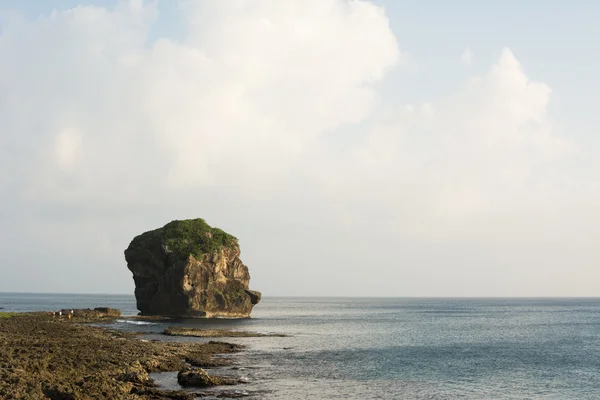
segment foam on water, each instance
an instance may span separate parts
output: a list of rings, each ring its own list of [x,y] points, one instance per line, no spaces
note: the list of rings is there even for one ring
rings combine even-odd
[[[147,321],[143,321],[129,320],[118,319],[114,322],[119,323],[129,324],[136,325],[156,325],[157,323]]]

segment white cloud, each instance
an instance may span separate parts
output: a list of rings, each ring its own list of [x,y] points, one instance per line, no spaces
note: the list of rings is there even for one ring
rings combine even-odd
[[[326,152],[315,164],[322,172],[322,188],[329,194],[328,202],[336,204],[334,215],[347,231],[362,233],[352,241],[353,246],[369,248],[360,256],[353,256],[358,265],[371,265],[354,278],[362,282],[372,282],[378,293],[397,293],[419,295],[473,295],[477,296],[593,294],[595,289],[585,281],[598,279],[592,267],[595,257],[589,241],[579,237],[584,230],[586,237],[599,237],[598,218],[600,208],[582,199],[597,198],[597,191],[574,176],[569,176],[565,166],[577,152],[577,146],[554,131],[548,109],[551,91],[547,85],[530,79],[510,50],[504,49],[497,61],[486,74],[470,80],[457,92],[437,101],[421,106],[405,106],[381,116],[352,151],[335,158]],[[384,279],[373,283],[373,269],[386,274]],[[565,248],[577,248],[577,254]]]
[[[515,204],[508,204],[518,193],[532,189],[541,177],[535,174],[535,168],[544,168],[576,151],[575,144],[554,134],[547,112],[551,91],[547,85],[530,80],[510,50],[505,49],[487,74],[471,80],[459,91],[446,99],[421,105],[418,114],[411,105],[389,114],[373,127],[360,145],[343,160],[334,160],[334,175],[328,177],[327,185],[337,197],[339,191],[348,190],[346,197],[350,199],[360,198],[361,193],[384,193],[371,199],[370,203],[401,220],[413,220],[414,226],[403,224],[406,229],[420,229],[416,226],[428,220],[422,227],[436,226],[445,232],[465,226],[465,222],[482,214],[494,214],[504,208],[514,209]],[[533,193],[531,199],[535,201],[540,194]],[[527,207],[532,205],[522,204],[518,207]],[[339,185],[331,186],[336,179]]]
[[[360,121],[368,115],[374,99],[372,85],[400,59],[396,43],[383,12],[368,2],[322,1],[292,2],[257,1],[252,3],[186,2],[184,14],[189,25],[190,36],[182,43],[164,39],[145,44],[149,26],[157,13],[152,5],[141,6],[139,2],[121,3],[113,12],[88,6],[54,13],[50,17],[7,27],[0,43],[5,61],[2,68],[4,94],[15,105],[5,109],[4,130],[37,131],[39,146],[46,140],[60,140],[63,130],[72,129],[85,132],[84,142],[95,149],[82,160],[81,172],[87,171],[110,183],[126,169],[135,181],[148,171],[148,165],[131,163],[130,151],[161,161],[153,166],[173,184],[187,186],[218,181],[224,178],[245,182],[244,172],[261,175],[274,173],[290,161],[312,139],[341,125]],[[105,166],[105,154],[110,154],[111,166]],[[224,154],[236,163],[223,163]],[[52,169],[54,165],[39,165],[37,168]],[[33,119],[26,117],[25,112],[37,114]],[[109,189],[94,184],[96,190]]]
[[[71,130],[64,130],[58,133],[56,147],[56,162],[60,168],[72,171],[76,168],[78,163],[81,162],[83,155],[83,148],[80,135],[76,132]]]
[[[547,84],[530,79],[508,48],[486,74],[466,82],[458,92],[393,109],[377,96],[376,86],[403,57],[383,10],[368,2],[338,0],[225,2],[181,2],[188,34],[180,41],[164,38],[149,42],[151,25],[160,17],[154,3],[122,2],[113,10],[84,6],[33,20],[12,19],[1,29],[0,48],[0,194],[4,200],[0,265],[25,264],[27,273],[11,277],[10,286],[31,284],[30,275],[37,275],[54,290],[84,290],[130,291],[131,282],[121,254],[133,235],[175,218],[202,217],[242,238],[243,259],[251,266],[256,287],[272,294],[372,294],[403,295],[535,294],[551,288],[543,283],[531,294],[532,278],[510,286],[543,244],[564,241],[583,226],[584,217],[574,214],[561,232],[555,212],[593,214],[599,203],[580,199],[598,198],[597,190],[572,181],[560,162],[576,152],[576,146],[554,131],[547,107],[552,93]],[[557,263],[568,259],[554,246],[539,261],[549,266],[548,280],[565,278]],[[78,279],[66,283],[44,267],[57,264]],[[580,252],[593,261],[593,245],[580,240]],[[567,293],[591,286],[572,281]],[[525,262],[514,262],[507,254],[520,254]],[[468,273],[474,281],[465,287],[461,279]],[[588,264],[582,262],[579,271],[590,274]],[[427,280],[433,275],[443,278],[437,283]],[[530,249],[516,249],[525,242]]]
[[[463,65],[467,67],[471,67],[473,64],[473,60],[474,56],[472,52],[469,48],[466,48],[461,55],[460,60]]]
[[[168,210],[196,195],[207,199],[213,191],[230,191],[242,201],[273,196],[303,153],[323,134],[343,125],[360,122],[368,116],[376,98],[373,87],[401,57],[383,10],[365,1],[315,0],[302,2],[265,0],[252,2],[183,2],[183,14],[189,33],[181,42],[163,38],[148,43],[150,27],[159,16],[154,3],[121,2],[112,10],[96,7],[78,7],[33,20],[11,17],[3,27],[0,39],[0,147],[7,150],[7,157],[0,160],[2,170],[12,171],[8,179],[2,178],[2,195],[18,203],[17,209],[35,224],[39,243],[50,243],[53,250],[88,247],[97,239],[77,234],[88,217],[110,230],[115,217],[97,219],[93,216],[107,208],[120,215],[123,210],[148,204]],[[108,259],[122,265],[121,249],[127,244],[121,241]],[[55,216],[68,210],[75,219],[55,220]],[[195,208],[192,216],[207,216],[211,211]],[[43,219],[33,215],[42,209],[46,214]]]

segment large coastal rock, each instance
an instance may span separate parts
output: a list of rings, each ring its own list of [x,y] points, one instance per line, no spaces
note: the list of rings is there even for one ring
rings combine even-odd
[[[193,220],[173,221],[161,228],[144,233],[134,238],[124,253],[128,268],[133,274],[137,307],[143,315],[155,315],[185,317],[231,317],[236,318],[249,317],[253,306],[259,302],[261,297],[260,292],[249,290],[250,275],[247,267],[240,259],[240,248],[236,238],[217,228],[211,228],[202,218]]]

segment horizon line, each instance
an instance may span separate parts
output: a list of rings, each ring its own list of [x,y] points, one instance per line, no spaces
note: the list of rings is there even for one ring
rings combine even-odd
[[[531,295],[509,296],[462,296],[434,295],[412,296],[374,296],[370,295],[358,296],[336,295],[337,296],[321,295],[290,295],[286,296],[278,295],[263,295],[263,298],[322,298],[339,299],[348,298],[357,299],[361,298],[366,299],[599,299],[600,295]],[[111,296],[136,296],[132,293],[114,293],[92,292],[22,292],[18,291],[8,292],[0,291],[0,294],[12,294],[51,295],[88,295]]]

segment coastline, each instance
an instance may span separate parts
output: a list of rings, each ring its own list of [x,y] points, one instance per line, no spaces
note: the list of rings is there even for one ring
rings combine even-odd
[[[61,399],[99,398],[124,399],[172,399],[187,400],[202,396],[202,388],[168,390],[158,387],[149,374],[161,372],[191,371],[197,373],[203,367],[215,368],[230,365],[231,361],[218,355],[239,352],[243,346],[222,342],[179,342],[141,339],[139,334],[91,325],[89,323],[106,323],[120,317],[89,313],[84,314],[75,312],[73,317],[53,317],[51,312],[36,312],[32,313],[3,313],[0,322],[0,398]],[[238,384],[234,379],[210,375],[208,384]],[[228,392],[224,386],[223,393]]]

